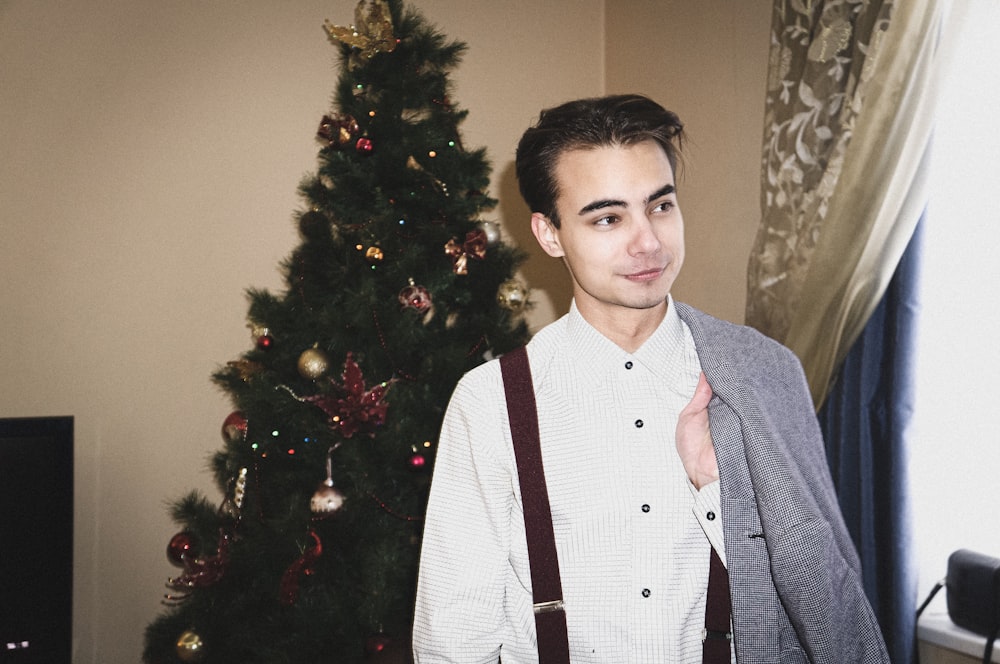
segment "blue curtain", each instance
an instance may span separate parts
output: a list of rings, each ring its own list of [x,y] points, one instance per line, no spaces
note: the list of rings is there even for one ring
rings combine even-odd
[[[917,583],[916,563],[912,553],[911,516],[907,490],[908,436],[914,400],[914,372],[920,248],[924,219],[919,224],[882,300],[850,351],[818,416],[826,441],[828,459],[845,520],[861,556],[866,593],[879,619],[893,663],[910,664],[915,661],[915,619]]]

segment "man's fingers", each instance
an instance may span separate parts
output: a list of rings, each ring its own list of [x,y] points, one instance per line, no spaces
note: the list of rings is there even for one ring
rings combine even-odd
[[[713,392],[705,377],[704,373],[700,373],[699,377],[699,381],[692,399],[684,409],[683,413],[694,413],[706,409],[711,399]]]

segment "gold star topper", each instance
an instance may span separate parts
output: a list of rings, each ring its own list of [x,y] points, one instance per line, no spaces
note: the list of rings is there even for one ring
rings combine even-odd
[[[324,21],[324,28],[331,42],[345,44],[357,50],[359,55],[369,60],[380,52],[392,52],[398,43],[394,33],[389,9],[385,0],[360,0],[355,10],[355,24],[348,27],[334,25],[328,20]]]

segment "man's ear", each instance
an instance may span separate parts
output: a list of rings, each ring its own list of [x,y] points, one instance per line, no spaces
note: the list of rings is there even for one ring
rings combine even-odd
[[[531,225],[532,231],[542,249],[550,256],[555,257],[561,257],[565,255],[560,243],[558,231],[554,226],[549,218],[538,212],[533,212],[531,218]]]

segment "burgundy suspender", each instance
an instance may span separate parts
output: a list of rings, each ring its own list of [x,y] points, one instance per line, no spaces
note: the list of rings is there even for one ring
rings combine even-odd
[[[535,399],[526,349],[522,347],[501,356],[500,363],[504,382],[509,419],[521,491],[533,592],[533,602],[540,664],[569,664],[568,639],[560,576],[551,515],[542,462]],[[703,664],[727,664],[731,661],[730,644],[732,636],[730,630],[731,611],[728,572],[713,547],[711,555],[705,628],[703,635]]]
[[[533,593],[533,602],[540,664],[569,664],[568,639],[561,584],[550,509],[542,462],[534,394],[526,350],[522,347],[502,356],[500,361],[505,387],[508,411],[521,491]]]
[[[703,634],[703,664],[729,664],[731,660],[731,651],[730,646],[732,635],[730,631],[731,609],[728,571],[713,547],[711,551],[710,569],[706,607],[705,630]]]

